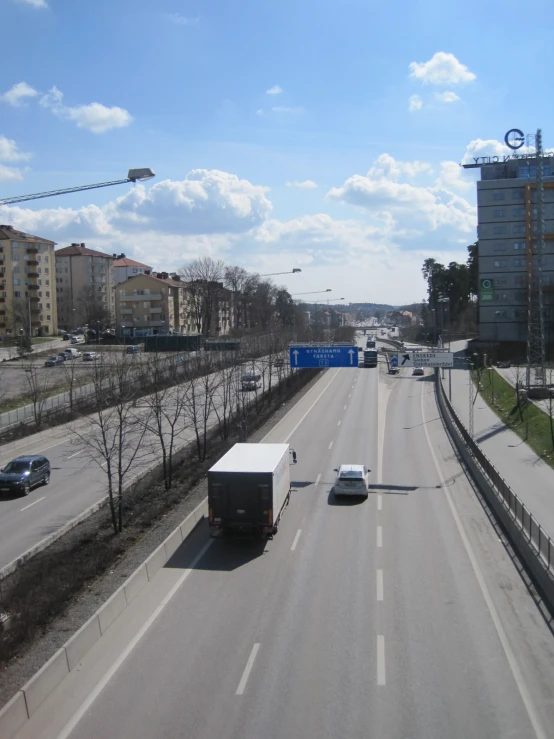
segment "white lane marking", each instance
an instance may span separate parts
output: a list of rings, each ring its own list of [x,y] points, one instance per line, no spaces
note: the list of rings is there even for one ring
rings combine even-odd
[[[384,597],[384,589],[383,570],[378,568],[377,573],[377,601],[383,601]]]
[[[340,373],[338,369],[336,373],[322,391],[317,397],[292,430],[283,440],[283,443],[287,443],[298,428],[323,395],[337,376]],[[262,441],[263,442],[268,435],[274,431],[274,429],[267,434]],[[285,416],[282,420],[284,420]]]
[[[328,448],[330,451],[333,445],[333,441],[331,441]]]
[[[83,449],[80,450],[71,455],[67,458],[68,460],[71,459],[80,454],[85,450]]]
[[[248,678],[252,668],[255,659],[261,643],[255,643],[253,647],[238,687],[235,695],[242,695],[244,692]]]
[[[296,534],[291,547],[291,551],[293,551],[295,550],[302,531],[299,529]]]
[[[339,427],[341,424],[341,420],[339,420],[337,424]]]
[[[385,661],[385,639],[384,635],[377,635],[377,683],[379,686],[383,686],[386,684]]]
[[[348,396],[350,399],[351,395],[351,394],[349,394]]]
[[[46,496],[43,496],[32,503],[28,505],[21,509],[19,510],[22,512],[28,509],[38,503],[44,500],[45,500]]]
[[[105,461],[99,466],[103,467],[107,465],[108,464],[108,460]]]
[[[379,494],[377,500],[377,509],[378,511],[382,511],[382,496],[383,495]]]
[[[532,699],[531,693],[526,684],[515,655],[512,649],[485,580],[483,573],[453,501],[449,488],[443,484],[441,488],[446,498],[461,539],[471,564],[485,602],[503,648],[515,682],[517,686],[526,709],[537,739],[548,739],[551,733],[544,730]],[[424,409],[424,396],[422,387],[421,398],[421,414],[424,431],[439,480],[446,479],[442,472],[431,442],[427,426]]]
[[[347,409],[347,405],[345,405],[344,408],[345,411]]]
[[[320,472],[317,476],[315,483],[316,487],[318,485],[321,478],[321,474]]]
[[[377,547],[380,548],[382,547],[382,526],[377,526]]]
[[[80,721],[129,655],[169,603],[209,548],[214,540],[210,539],[202,548],[193,560],[189,568],[185,569],[182,575],[132,640],[105,674],[58,736],[58,739],[67,739]]]

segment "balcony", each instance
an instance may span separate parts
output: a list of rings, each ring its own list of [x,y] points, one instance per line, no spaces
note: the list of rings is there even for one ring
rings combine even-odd
[[[41,322],[40,320],[38,321],[31,321],[31,326],[41,326]]]
[[[28,254],[38,254],[38,247],[34,246],[27,246],[26,250]]]
[[[37,290],[39,289],[39,285],[37,284],[30,284],[26,287],[31,290]]]
[[[40,297],[36,296],[32,296],[28,299],[32,302],[40,302]]]
[[[145,295],[124,295],[120,296],[120,301],[131,301],[135,302],[156,300],[157,301],[162,300],[163,297],[161,293],[152,293]]]
[[[153,314],[159,314],[163,312],[163,308],[161,307],[151,307],[150,309],[150,313]]]
[[[41,309],[37,306],[31,306],[31,313],[40,313],[41,311]]]
[[[31,278],[34,277],[39,277],[39,273],[37,272],[29,272],[28,271],[27,276]]]
[[[27,264],[30,265],[38,265],[38,261],[36,260],[27,260]]]
[[[156,327],[160,327],[165,325],[165,321],[157,320],[151,320],[148,322],[149,326]]]
[[[132,308],[121,308],[120,311],[121,314],[131,314],[132,316],[133,310]]]

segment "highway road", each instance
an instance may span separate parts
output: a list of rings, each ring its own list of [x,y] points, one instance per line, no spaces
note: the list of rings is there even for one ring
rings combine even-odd
[[[300,460],[293,470],[293,494],[276,537],[267,543],[210,539],[206,526],[200,526],[38,710],[18,735],[19,739],[89,739],[112,736],[121,739],[214,739],[336,739],[474,739],[551,737],[554,720],[554,641],[504,547],[457,462],[439,419],[430,377],[416,378],[405,372],[391,378],[381,369],[329,370],[264,440],[268,442],[291,442]],[[337,501],[332,494],[333,468],[342,463],[370,463],[373,489],[367,501]]]
[[[107,495],[107,475],[102,467],[105,463],[105,458],[96,453],[93,448],[86,448],[83,437],[97,432],[84,418],[73,424],[64,425],[0,447],[0,468],[13,458],[25,454],[44,454],[50,460],[52,469],[50,485],[35,487],[28,497],[13,496],[0,498],[0,570],[47,537],[60,529]],[[141,476],[156,460],[161,461],[160,446],[153,422],[144,437],[141,448],[126,479],[130,481]],[[178,433],[176,449],[195,439],[195,431],[190,425]],[[217,411],[223,406],[218,390],[214,396],[214,404],[209,417],[209,426],[217,423]],[[140,399],[134,417],[143,419],[147,414],[146,399]],[[197,387],[197,404],[201,405],[204,395],[200,381]],[[274,383],[278,379],[279,369],[273,368]],[[262,366],[264,360],[256,360],[256,366]],[[248,397],[254,398],[254,393],[247,393]],[[170,394],[165,401],[169,407]],[[163,427],[170,430],[167,421]]]

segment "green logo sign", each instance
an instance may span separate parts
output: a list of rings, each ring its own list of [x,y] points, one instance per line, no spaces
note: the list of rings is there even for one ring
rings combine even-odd
[[[480,279],[480,300],[483,302],[488,302],[493,301],[494,295],[494,283],[493,279],[488,278]]]

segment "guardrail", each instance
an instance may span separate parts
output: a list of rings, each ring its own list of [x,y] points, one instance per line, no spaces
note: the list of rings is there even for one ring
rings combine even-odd
[[[511,488],[481,449],[471,437],[446,396],[442,383],[440,372],[435,370],[435,378],[439,408],[460,455],[464,460],[474,480],[503,527],[514,548],[527,568],[536,585],[540,588],[550,612],[554,615],[554,543],[529,510]]]

